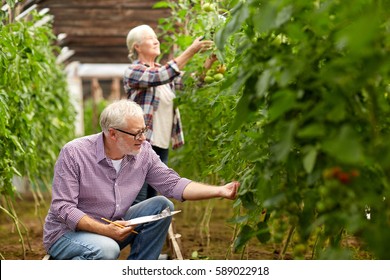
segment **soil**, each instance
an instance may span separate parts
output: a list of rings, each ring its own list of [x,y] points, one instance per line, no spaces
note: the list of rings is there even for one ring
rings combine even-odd
[[[182,211],[174,216],[173,226],[183,259],[235,260],[239,259],[250,260],[270,260],[279,258],[280,248],[276,248],[271,244],[262,244],[255,238],[250,240],[243,252],[232,252],[232,240],[235,226],[227,221],[233,217],[233,201],[216,199],[208,201],[189,201],[182,203],[175,203],[175,208]],[[12,219],[0,209],[0,259],[11,260],[41,260],[46,254],[42,244],[42,230],[50,199],[46,198],[40,203],[36,203],[31,197],[17,198],[13,203],[20,221],[19,228],[23,235],[24,245],[22,243]],[[353,247],[358,254],[357,259],[371,259],[370,255],[365,252],[359,251],[359,244],[354,238],[349,238],[346,242],[348,246]],[[168,237],[162,253],[167,254],[169,259],[175,259],[177,255],[173,249]],[[126,259],[129,249],[123,249],[119,259]],[[292,259],[291,254],[288,250],[283,259]]]
[[[180,251],[184,259],[213,259],[217,260],[232,259],[275,259],[273,247],[262,245],[256,240],[251,241],[244,252],[231,252],[231,242],[234,230],[233,225],[227,221],[233,216],[232,202],[224,200],[214,200],[209,202],[204,201],[177,203],[175,202],[177,210],[182,210],[180,213],[174,216],[173,227],[181,250]],[[43,258],[46,253],[42,244],[42,229],[44,220],[49,204],[49,198],[44,200],[48,202],[36,203],[32,197],[19,198],[13,203],[21,223],[19,224],[23,237],[25,250],[23,250],[23,246],[16,227],[10,218],[2,211],[0,211],[0,259],[13,260],[38,260]],[[167,241],[162,253],[167,254],[169,258],[175,258],[175,252]],[[129,251],[124,249],[121,254],[120,259],[125,259]],[[204,221],[205,213],[211,214],[209,223]]]

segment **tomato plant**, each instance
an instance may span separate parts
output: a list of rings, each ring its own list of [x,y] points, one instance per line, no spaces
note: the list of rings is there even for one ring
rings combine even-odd
[[[2,17],[0,24],[0,153],[0,197],[2,198],[0,208],[12,218],[20,234],[20,222],[17,218],[17,211],[12,203],[14,198],[18,195],[13,184],[13,177],[18,176],[27,178],[32,191],[39,203],[40,190],[49,187],[54,163],[61,146],[74,135],[74,125],[75,112],[69,98],[65,76],[62,67],[56,64],[55,48],[53,44],[55,37],[50,26],[33,26],[42,17],[34,12],[32,21],[15,21],[11,18],[7,20]],[[14,1],[6,1],[13,7]]]
[[[353,6],[344,1],[277,0],[273,1],[248,0],[244,1],[189,1],[165,2],[173,11],[173,18],[160,21],[167,42],[175,42],[177,51],[183,50],[196,36],[207,33],[215,41],[217,48],[214,52],[226,68],[224,81],[203,85],[194,79],[188,79],[186,91],[176,101],[181,108],[187,144],[170,159],[180,173],[203,176],[207,174],[217,175],[220,180],[238,179],[243,183],[235,207],[243,209],[234,220],[241,228],[234,244],[236,249],[243,248],[250,238],[256,238],[261,242],[273,242],[281,248],[281,259],[289,247],[297,259],[305,255],[320,259],[344,259],[353,257],[353,252],[341,243],[345,235],[352,235],[360,240],[363,247],[371,252],[374,258],[388,259],[390,256],[384,245],[390,237],[389,177],[390,147],[385,140],[389,138],[390,45],[389,2],[357,0]],[[192,73],[200,72],[205,55],[199,54],[185,70]],[[216,5],[212,11],[202,9],[205,3]],[[372,216],[367,219],[367,208]]]

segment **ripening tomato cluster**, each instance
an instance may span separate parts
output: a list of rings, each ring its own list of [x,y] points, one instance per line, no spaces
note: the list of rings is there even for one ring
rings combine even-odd
[[[340,183],[344,185],[351,184],[355,178],[361,175],[357,169],[351,169],[347,170],[342,168],[338,166],[333,166],[335,167],[328,168],[324,170],[322,175],[325,180],[324,184],[320,186],[318,190],[321,198],[317,201],[316,206],[318,213],[331,213],[334,211],[338,211],[341,209],[349,210],[349,203],[355,199],[356,195],[356,189],[352,187],[340,187]]]
[[[324,179],[336,179],[340,182],[344,184],[350,184],[352,180],[360,175],[359,171],[357,169],[353,169],[348,171],[346,171],[341,168],[337,166],[331,168],[323,170],[323,175]]]
[[[218,82],[224,79],[224,75],[226,71],[226,66],[223,64],[219,64],[207,70],[206,75],[204,79],[204,82],[208,84],[215,82]]]

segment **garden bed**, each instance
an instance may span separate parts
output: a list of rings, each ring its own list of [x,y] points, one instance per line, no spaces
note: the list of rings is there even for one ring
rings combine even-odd
[[[261,244],[255,239],[250,240],[244,251],[232,253],[231,247],[234,229],[234,225],[227,221],[233,216],[232,202],[224,200],[216,200],[209,205],[207,201],[176,203],[176,209],[183,211],[174,217],[174,224],[175,232],[180,235],[181,252],[184,259],[208,259],[212,260],[237,259],[247,259],[251,260],[262,259],[270,260],[279,258],[280,249],[276,248],[271,244]],[[0,212],[0,252],[5,260],[17,260],[21,259],[34,260],[42,259],[46,253],[42,244],[42,234],[43,222],[46,215],[49,203],[43,203],[38,207],[32,198],[25,198],[23,199],[17,199],[16,205],[19,217],[22,222],[28,230],[28,239],[25,233],[24,238],[26,250],[24,257],[19,237],[11,220],[2,212]],[[356,258],[361,259],[371,259],[368,254],[359,250],[359,244],[353,238],[349,238],[346,243],[347,245],[356,248],[356,252],[359,252]],[[204,221],[204,213],[211,209],[209,228]],[[170,258],[173,255],[167,243],[162,253],[168,254]],[[120,259],[125,259],[128,254],[127,249],[124,249],[121,254]],[[284,259],[292,259],[291,255],[288,251]]]
[[[247,250],[243,253],[230,253],[229,250],[233,233],[233,225],[226,222],[232,216],[232,202],[228,201],[222,203],[219,200],[217,205],[213,207],[209,225],[209,231],[210,239],[207,243],[207,232],[201,222],[204,213],[207,207],[207,202],[201,201],[199,202],[193,202],[177,203],[176,208],[183,212],[175,216],[174,224],[176,232],[181,235],[180,242],[184,259],[224,259],[227,257],[230,259],[273,259],[273,249],[266,246],[262,246],[255,240],[247,245]],[[47,205],[36,206],[32,198],[24,198],[23,200],[18,199],[16,204],[19,217],[28,230],[28,238],[24,235],[26,250],[25,260],[35,260],[42,259],[46,253],[42,244],[42,231],[43,223],[48,207],[48,202]],[[19,237],[11,220],[2,213],[0,213],[0,252],[6,260],[19,259],[23,259],[23,252]],[[163,253],[172,254],[167,245]],[[127,251],[121,253],[121,259],[125,258]]]

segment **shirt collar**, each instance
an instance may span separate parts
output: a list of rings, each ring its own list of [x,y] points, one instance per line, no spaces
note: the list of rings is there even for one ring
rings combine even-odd
[[[136,60],[132,63],[137,64],[141,64],[146,66],[146,64],[143,64],[139,61],[141,60]],[[161,67],[162,65],[156,62],[154,62],[156,68],[157,67]]]
[[[104,149],[103,132],[101,132],[98,137],[97,139],[96,146],[96,156],[97,162],[99,162],[104,159],[106,158],[105,152]]]

